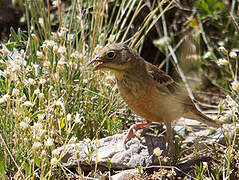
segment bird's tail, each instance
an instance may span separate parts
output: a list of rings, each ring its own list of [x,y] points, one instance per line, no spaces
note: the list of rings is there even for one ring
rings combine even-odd
[[[210,118],[204,114],[197,110],[195,111],[191,111],[186,113],[183,117],[185,118],[194,119],[207,125],[213,127],[218,128],[222,126],[220,125],[222,125],[220,121],[216,120],[214,120]]]

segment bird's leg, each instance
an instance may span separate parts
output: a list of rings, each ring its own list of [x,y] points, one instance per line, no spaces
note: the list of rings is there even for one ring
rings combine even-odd
[[[167,149],[167,153],[169,156],[173,156],[174,154],[173,138],[173,133],[171,125],[171,122],[168,121],[166,122],[165,123],[167,129],[166,134],[167,132],[167,144],[168,142]]]
[[[147,122],[143,122],[145,123],[139,123],[131,125],[131,127],[127,130],[118,131],[121,133],[123,132],[127,132],[124,142],[125,145],[131,138],[136,137],[139,139],[140,139],[140,137],[137,133],[137,130],[144,126],[151,124]]]

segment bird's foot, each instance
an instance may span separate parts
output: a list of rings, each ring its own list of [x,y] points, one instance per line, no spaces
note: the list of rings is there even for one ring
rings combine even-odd
[[[118,133],[127,132],[124,142],[124,146],[131,138],[135,137],[139,139],[142,139],[139,137],[141,136],[137,134],[137,130],[144,126],[151,124],[147,122],[142,123],[134,124],[127,130],[118,131],[120,132]]]

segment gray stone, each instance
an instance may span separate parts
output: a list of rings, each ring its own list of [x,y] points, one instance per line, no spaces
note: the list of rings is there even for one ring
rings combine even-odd
[[[124,146],[123,142],[125,137],[125,133],[123,134],[116,134],[112,136],[97,140],[91,141],[80,141],[79,143],[66,145],[61,147],[58,149],[62,154],[62,161],[63,165],[69,168],[74,167],[80,166],[84,170],[89,170],[89,168],[94,167],[97,162],[97,168],[101,170],[107,170],[111,169],[115,170],[130,169],[140,166],[146,167],[150,165],[158,163],[157,158],[155,158],[153,154],[153,150],[157,147],[164,151],[166,142],[164,136],[158,136],[150,134],[146,134],[142,135],[141,139],[133,138]]]

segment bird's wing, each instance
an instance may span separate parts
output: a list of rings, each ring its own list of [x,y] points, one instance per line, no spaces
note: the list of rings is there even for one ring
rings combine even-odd
[[[174,96],[176,101],[186,105],[193,105],[193,102],[191,98],[189,97],[185,87],[182,86],[178,84],[168,75],[166,73],[155,66],[151,64],[147,63],[146,64],[147,71],[152,78],[155,82],[158,90],[161,94],[170,95]]]

